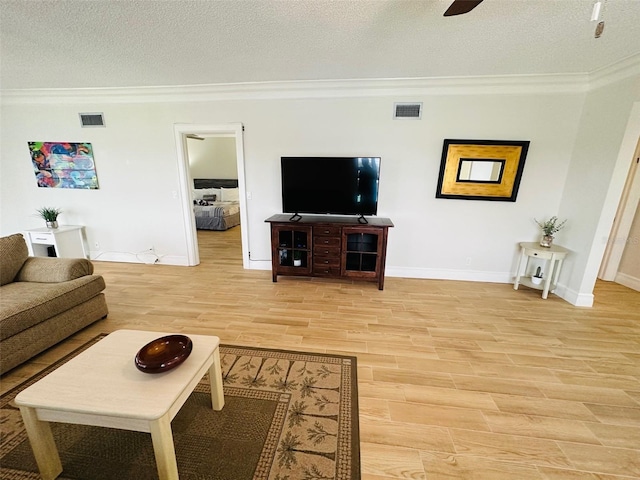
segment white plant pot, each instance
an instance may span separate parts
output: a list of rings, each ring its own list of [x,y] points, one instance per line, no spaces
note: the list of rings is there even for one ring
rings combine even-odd
[[[298,267],[302,265],[302,260],[300,259],[294,259],[294,263],[293,261],[294,266]]]
[[[533,284],[538,285],[542,283],[543,278],[541,277],[531,276],[531,280]]]

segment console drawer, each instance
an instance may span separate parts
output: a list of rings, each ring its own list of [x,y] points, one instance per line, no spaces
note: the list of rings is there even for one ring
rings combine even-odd
[[[314,263],[313,270],[313,276],[326,276],[331,277],[340,276],[340,267],[334,267],[323,265],[315,265]]]
[[[29,233],[30,238],[32,243],[37,244],[46,244],[50,245],[54,244],[54,235],[51,233],[46,232],[42,233]]]
[[[319,246],[315,246],[313,252],[314,257],[331,257],[340,258],[340,246],[331,246],[321,245]]]
[[[532,257],[543,259],[551,259],[553,255],[553,252],[549,251],[550,252],[540,252],[539,250],[531,249],[525,249],[525,255]]]
[[[340,257],[314,257],[313,261],[314,269],[318,266],[321,267],[328,267],[326,266],[335,267],[340,267]]]
[[[313,232],[314,236],[337,236],[337,237],[341,236],[341,228],[332,226],[313,226]]]
[[[335,247],[340,248],[341,241],[341,237],[337,236],[335,237],[315,236],[313,241],[314,245],[314,251],[316,247]]]

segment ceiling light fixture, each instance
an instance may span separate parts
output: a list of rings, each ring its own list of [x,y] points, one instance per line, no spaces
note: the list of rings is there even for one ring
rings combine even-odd
[[[591,21],[596,21],[599,19],[602,3],[601,1],[598,1],[594,4],[591,19]]]
[[[594,4],[591,17],[591,21],[597,21],[598,23],[595,30],[595,38],[600,38],[603,32],[605,24],[604,19],[599,21],[598,21],[602,16],[603,19],[606,8],[607,0],[601,1],[599,0]]]

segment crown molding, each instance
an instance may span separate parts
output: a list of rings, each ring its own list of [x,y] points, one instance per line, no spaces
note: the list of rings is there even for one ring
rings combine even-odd
[[[341,98],[401,96],[466,95],[501,95],[582,93],[640,74],[640,53],[590,73],[457,77],[321,80],[235,83],[173,86],[154,86],[99,88],[23,89],[0,90],[0,104],[6,105],[86,104],[99,102],[103,104],[134,103],[159,103],[234,100],[292,99],[307,98]]]
[[[612,83],[634,76],[640,76],[640,53],[638,53],[619,61],[590,73],[589,76],[589,90],[593,90]]]
[[[31,89],[0,90],[0,102],[4,105],[112,103],[155,103],[204,101],[279,99],[404,96],[457,95],[498,95],[575,93],[586,92],[588,88],[588,74],[564,74],[560,75],[525,75],[427,78],[326,80],[267,82],[199,85],[108,88]]]

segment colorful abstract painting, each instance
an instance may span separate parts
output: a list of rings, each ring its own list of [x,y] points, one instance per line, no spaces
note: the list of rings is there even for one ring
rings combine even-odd
[[[31,158],[38,187],[51,188],[98,189],[98,183],[94,160],[92,147],[90,143],[46,142],[28,142]]]

